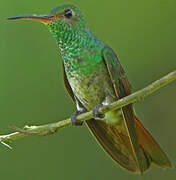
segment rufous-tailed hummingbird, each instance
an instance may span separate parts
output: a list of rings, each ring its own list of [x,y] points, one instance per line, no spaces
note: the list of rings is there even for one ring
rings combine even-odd
[[[171,167],[171,164],[167,156],[149,133],[137,118],[132,104],[126,106],[120,109],[114,110],[109,112],[104,115],[99,113],[99,107],[109,104],[119,99],[131,94],[131,87],[129,82],[115,52],[107,45],[96,37],[86,26],[85,18],[77,7],[70,5],[62,5],[52,10],[49,15],[39,16],[17,16],[8,18],[9,20],[20,19],[29,19],[38,21],[44,23],[56,40],[63,63],[63,77],[66,89],[77,107],[77,112],[73,114],[71,119],[73,125],[81,125],[81,123],[76,120],[77,115],[84,112],[89,111],[93,109],[94,119],[89,119],[86,123],[92,133],[103,148],[111,157],[114,161],[118,163],[123,167],[132,172],[141,173],[149,168],[152,162],[157,165],[163,168]]]

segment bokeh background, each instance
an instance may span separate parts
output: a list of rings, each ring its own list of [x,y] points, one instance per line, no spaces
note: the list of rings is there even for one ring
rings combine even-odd
[[[87,1],[75,0],[68,1],[58,0],[47,1],[39,0],[32,0],[28,1],[20,0],[1,0],[0,3],[0,134],[13,132],[8,127],[12,125],[22,127],[27,124],[30,125],[38,125],[61,120],[70,116],[75,110],[74,106],[63,87],[61,61],[55,41],[45,27],[40,23],[29,21],[7,21],[6,18],[10,16],[25,14],[46,14],[53,8],[62,4],[71,3],[79,6],[86,16],[88,27],[101,39],[111,46],[118,54],[122,64],[132,84],[134,91],[144,87],[153,81],[176,69],[176,0],[150,0],[146,1],[130,0],[91,0]],[[161,179],[172,180],[176,178],[176,169],[163,170],[154,166],[145,174],[141,176],[132,174],[122,169],[118,166],[106,155],[93,138],[86,127],[82,127],[76,127],[66,128],[54,135],[46,137],[27,137],[12,143],[12,151],[1,145],[0,146],[0,178],[7,180],[19,180],[23,179],[28,180],[50,179],[73,180],[104,180],[127,179],[136,180],[141,179],[148,180]],[[163,148],[167,152],[175,167],[176,153],[176,82],[175,82],[161,89],[147,98],[142,102],[135,104],[136,110],[139,117],[145,126],[159,142]]]

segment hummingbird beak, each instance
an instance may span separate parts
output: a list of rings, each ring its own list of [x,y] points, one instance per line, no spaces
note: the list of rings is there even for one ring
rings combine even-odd
[[[23,16],[19,16],[9,17],[6,19],[11,20],[15,20],[22,19],[33,20],[45,23],[46,22],[48,22],[53,20],[56,18],[53,16],[34,16],[36,15],[29,16],[25,16],[21,15]]]

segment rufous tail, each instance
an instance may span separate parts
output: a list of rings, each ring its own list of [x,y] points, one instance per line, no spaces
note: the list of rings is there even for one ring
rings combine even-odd
[[[132,150],[129,139],[125,130],[123,127],[124,123],[123,122],[121,126],[116,126],[110,125],[104,122],[99,120],[92,119],[87,121],[86,122],[86,123],[93,134],[94,136],[103,148],[110,156],[112,159],[123,167],[128,170],[136,173],[140,173],[133,156]],[[145,164],[145,168],[144,171],[146,171],[150,166],[152,162],[157,165],[163,168],[166,168],[171,167],[171,163],[168,158],[166,154],[164,152],[149,133],[143,126],[139,120],[135,117],[136,127],[140,148],[144,155],[142,160]]]
[[[147,153],[151,159],[151,163],[152,162],[161,167],[164,168],[172,167],[171,163],[167,156],[161,148],[150,134],[144,127],[140,121],[135,117],[136,124],[136,128],[138,136],[139,142],[145,153]]]

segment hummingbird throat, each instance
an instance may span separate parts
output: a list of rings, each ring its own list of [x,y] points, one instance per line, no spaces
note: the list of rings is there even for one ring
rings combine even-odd
[[[70,24],[61,20],[59,20],[56,22],[54,21],[47,24],[49,30],[55,38],[59,48],[60,54],[63,60],[65,68],[66,68],[66,72],[71,75],[74,72],[81,74],[87,75],[97,68],[98,68],[97,64],[101,62],[101,50],[103,46],[103,43],[93,36],[92,33],[87,30],[85,26],[78,26],[75,24],[70,25]]]

